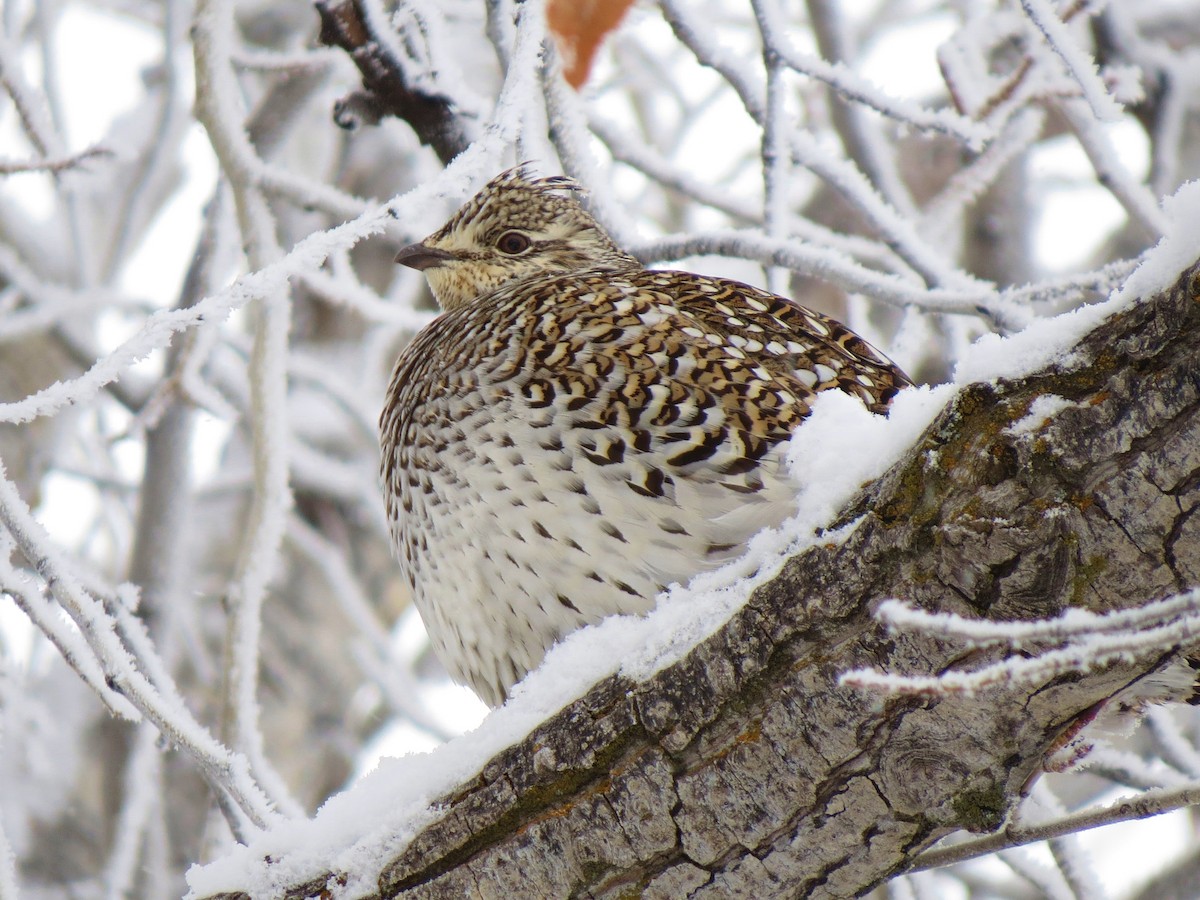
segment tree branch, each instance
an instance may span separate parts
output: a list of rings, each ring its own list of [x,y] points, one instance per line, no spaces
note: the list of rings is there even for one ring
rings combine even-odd
[[[364,90],[338,102],[333,118],[342,128],[354,128],[361,120],[372,125],[385,115],[392,115],[409,123],[422,143],[433,148],[443,163],[447,164],[467,147],[468,140],[451,98],[432,90],[429,85],[416,83],[396,56],[387,52],[388,40],[373,32],[359,0],[317,0],[315,5],[321,19],[320,39],[325,45],[339,47],[347,52],[362,74]]]

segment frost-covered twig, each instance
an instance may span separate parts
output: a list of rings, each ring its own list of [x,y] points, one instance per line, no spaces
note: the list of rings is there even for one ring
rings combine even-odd
[[[683,259],[692,256],[715,255],[749,259],[768,264],[785,266],[800,273],[820,278],[848,291],[858,292],[895,306],[915,305],[936,312],[986,316],[1003,327],[1017,326],[1026,321],[1028,313],[1000,294],[981,286],[974,289],[926,289],[898,276],[867,269],[835,251],[795,240],[783,241],[773,240],[756,231],[713,231],[696,234],[674,235],[636,245],[631,249],[640,258],[647,261]]]
[[[948,613],[931,614],[894,599],[880,604],[877,614],[880,620],[895,630],[920,630],[966,641],[978,646],[996,643],[1018,646],[1027,641],[1061,641],[1098,634],[1122,633],[1139,628],[1175,623],[1185,625],[1192,616],[1200,616],[1200,590],[1192,590],[1135,608],[1103,614],[1093,613],[1083,609],[1071,609],[1054,619],[1020,622],[1001,622],[971,619]]]
[[[10,535],[0,531],[0,591],[9,596],[58,651],[64,660],[96,694],[112,715],[130,719],[137,719],[137,713],[127,700],[106,683],[105,674],[86,642],[62,617],[59,612],[27,574],[13,565],[10,559],[16,544]],[[0,478],[5,474],[0,462]]]
[[[900,175],[894,142],[885,139],[879,118],[862,105],[831,89],[829,112],[832,126],[840,139],[847,155],[869,179],[885,199],[909,218],[916,218],[916,208],[909,188]],[[819,52],[834,66],[844,66],[853,59],[854,47],[841,10],[836,0],[806,0],[805,4]],[[771,41],[787,31],[782,28],[773,28]]]
[[[193,33],[197,87],[196,94],[196,117],[207,129],[224,173],[235,184],[235,192],[246,198],[249,189],[266,191],[283,197],[303,208],[320,208],[339,219],[348,219],[362,214],[366,202],[330,186],[312,182],[264,163],[254,150],[244,129],[238,88],[234,77],[232,59],[233,29],[224,0],[201,0],[197,3]],[[244,228],[251,221],[254,225],[245,236],[251,256],[259,253],[258,244],[273,236],[273,226],[265,202],[262,198],[238,204]]]
[[[358,218],[328,231],[315,233],[297,244],[289,253],[275,263],[247,275],[188,309],[162,311],[149,317],[137,331],[79,377],[62,381],[34,393],[19,401],[0,403],[0,421],[19,423],[54,414],[65,406],[86,401],[107,385],[120,378],[137,362],[153,351],[166,346],[174,335],[205,321],[221,321],[231,312],[284,285],[295,271],[317,268],[331,252],[351,246],[369,235],[383,230],[392,218],[389,210],[406,207],[408,203],[433,194],[431,187],[423,187],[385,207],[371,209]]]
[[[543,93],[551,140],[562,164],[564,172],[586,185],[603,183],[589,146],[591,137],[578,96],[567,84],[562,74],[558,55],[552,46],[545,51],[547,58],[541,70]],[[588,198],[590,210],[620,245],[627,245],[633,241],[634,230],[631,221],[618,204],[609,202],[605,191],[595,191]]]
[[[1067,672],[1093,669],[1122,659],[1163,654],[1164,648],[1189,645],[1200,635],[1200,591],[1192,591],[1138,608],[1102,616],[1082,610],[1069,610],[1057,619],[1028,622],[997,622],[966,619],[950,613],[929,614],[893,600],[880,605],[876,616],[894,630],[922,631],[948,639],[957,639],[969,646],[1001,644],[1016,648],[1062,644],[1055,649],[1039,649],[1035,656],[1003,659],[968,672],[950,671],[934,676],[910,676],[860,669],[844,673],[840,680],[845,685],[883,690],[890,693],[927,695],[972,694],[998,684],[1027,683]]]
[[[1054,53],[1058,55],[1082,91],[1083,96],[1095,117],[1102,121],[1118,121],[1122,115],[1121,109],[1098,74],[1095,62],[1087,52],[1080,48],[1069,32],[1063,20],[1059,18],[1047,0],[1021,0],[1021,7]]]
[[[1079,900],[1104,900],[1106,893],[1094,875],[1094,865],[1080,846],[1077,835],[1073,833],[1051,838],[1047,842],[1052,856],[1072,895]],[[1052,818],[1061,818],[1067,811],[1059,799],[1047,786],[1045,781],[1039,780],[1033,784],[1025,803],[1019,807],[1013,821],[1019,827],[1036,823],[1027,819],[1036,807],[1038,814],[1037,823]]]
[[[1174,190],[1181,180],[1180,168],[1187,131],[1188,116],[1195,105],[1195,90],[1200,81],[1200,62],[1193,48],[1177,48],[1168,40],[1150,40],[1140,32],[1131,4],[1110,4],[1103,11],[1103,22],[1107,35],[1116,45],[1120,54],[1139,68],[1144,82],[1159,84],[1159,91],[1152,120],[1150,183],[1154,194],[1162,196]]]
[[[113,841],[104,878],[106,896],[115,900],[131,895],[137,878],[142,849],[152,825],[154,809],[161,800],[162,754],[157,745],[159,734],[150,723],[143,723],[137,730],[124,772],[122,805],[115,824]]]
[[[0,175],[10,175],[19,173],[43,171],[55,173],[78,167],[91,159],[112,157],[112,151],[105,146],[93,146],[81,151],[61,157],[22,161],[0,160]]]
[[[392,303],[381,298],[370,289],[353,279],[352,273],[348,271],[331,274],[326,270],[302,273],[299,278],[316,294],[328,303],[350,310],[370,322],[384,322],[416,331],[428,324],[437,315],[430,311],[417,310]]]
[[[40,155],[51,158],[65,158],[70,156],[61,145],[53,125],[42,102],[35,96],[22,71],[19,49],[10,42],[7,36],[0,29],[0,85],[12,100],[25,135]]]
[[[857,74],[840,60],[831,63],[798,50],[787,36],[787,30],[776,25],[776,19],[772,17],[767,20],[767,29],[763,34],[770,34],[774,52],[792,69],[826,84],[847,101],[857,104],[920,131],[927,131],[946,135],[976,151],[981,150],[994,136],[990,127],[947,109],[930,110],[914,103],[890,96]],[[810,15],[814,4],[809,4]]]
[[[1164,761],[1194,780],[1200,780],[1200,752],[1194,743],[1185,736],[1177,724],[1170,709],[1162,707],[1154,707],[1147,711],[1146,719],[1149,729],[1155,740],[1159,754]]]
[[[790,128],[788,142],[791,158],[797,163],[806,167],[836,190],[880,232],[882,240],[932,287],[969,288],[975,280],[956,268],[939,252],[925,243],[901,213],[879,194],[877,189],[852,161],[832,154],[805,129]],[[681,41],[685,43],[701,63],[717,69],[736,91],[752,118],[762,127],[766,128],[769,117],[765,89],[728,54],[715,45],[673,0],[661,0],[664,15]]]
[[[613,158],[641,172],[654,181],[678,192],[705,206],[709,206],[746,223],[761,221],[761,206],[739,198],[686,173],[677,163],[665,158],[652,147],[630,135],[622,134],[614,124],[594,113],[589,113],[588,128],[606,147]]]
[[[996,853],[996,858],[1031,888],[1038,900],[1079,900],[1070,891],[1058,869],[1020,847],[1012,850],[1002,850]]]
[[[955,171],[940,192],[927,202],[921,212],[922,223],[927,230],[953,222],[967,206],[984,194],[1008,165],[1028,150],[1041,134],[1045,119],[1045,113],[1035,107],[1021,110],[1008,121],[996,139],[967,165]]]
[[[992,835],[943,847],[936,847],[918,856],[908,871],[917,872],[954,864],[1004,850],[1112,824],[1143,819],[1191,806],[1200,805],[1200,783],[1194,782],[1185,787],[1171,790],[1150,791],[1135,797],[1119,800],[1109,806],[1072,813],[1053,820],[1032,825],[1009,825]]]
[[[1094,271],[1064,276],[1053,277],[1025,285],[1014,286],[1001,292],[1001,296],[1008,302],[1019,306],[1027,304],[1049,304],[1049,312],[1077,306],[1086,300],[1105,297],[1118,288],[1140,263],[1141,259],[1123,259],[1111,262]]]
[[[1094,168],[1098,180],[1122,205],[1132,220],[1136,222],[1155,240],[1167,232],[1169,223],[1159,207],[1158,201],[1140,181],[1134,177],[1118,158],[1110,137],[1082,102],[1076,99],[1065,99],[1057,107],[1069,125]]]
[[[699,63],[715,70],[735,92],[751,118],[761,126],[766,118],[765,98],[756,76],[733,54],[723,49],[718,42],[710,38],[712,30],[691,18],[691,11],[678,0],[659,0],[659,5],[667,22],[678,40],[691,51]]]
[[[5,820],[4,799],[0,796],[0,900],[19,900],[17,871],[16,866],[16,857],[8,840],[4,824]],[[5,743],[6,733],[4,717],[0,714],[0,752],[5,751]],[[4,709],[0,707],[0,713]]]
[[[182,41],[190,20],[191,6],[181,0],[169,0],[164,5],[162,83],[153,94],[153,126],[147,130],[132,166],[119,179],[125,187],[116,208],[112,212],[113,228],[99,269],[106,280],[112,277],[116,268],[125,262],[132,246],[142,235],[142,229],[153,219],[156,194],[163,192],[162,184],[176,172],[181,149],[190,124],[187,109],[190,99],[183,96],[186,90],[185,55]]]
[[[226,795],[255,827],[265,827],[277,818],[265,796],[250,775],[246,758],[223,747],[191,714],[171,684],[154,686],[144,673],[145,659],[139,662],[118,636],[117,623],[82,586],[41,525],[37,523],[12,484],[0,471],[0,523],[6,527],[17,547],[46,581],[55,598],[76,625],[101,671],[105,688],[118,692],[174,745],[192,758],[218,793]],[[230,821],[236,832],[241,830],[241,821]]]
[[[283,286],[259,297],[249,369],[251,428],[255,481],[249,514],[234,581],[227,594],[228,626],[226,653],[227,685],[221,722],[231,744],[245,752],[258,779],[277,803],[294,814],[302,811],[266,757],[260,725],[257,694],[262,607],[270,580],[275,576],[287,516],[292,504],[287,455],[290,433],[286,416],[288,399],[286,373],[291,312],[290,293]],[[199,0],[193,30],[197,84],[196,116],[206,129],[223,170],[230,183],[249,263],[257,269],[276,262],[282,254],[275,233],[276,225],[255,178],[260,163],[243,129],[230,53],[233,42],[233,9],[226,0]]]
[[[763,223],[768,238],[782,240],[788,238],[791,201],[790,183],[791,161],[787,108],[788,84],[785,65],[773,38],[773,28],[776,24],[777,12],[773,6],[773,0],[752,0],[752,5],[763,41],[763,61],[766,72],[766,113],[760,145],[760,155],[763,178]],[[787,270],[778,266],[767,266],[766,271],[768,289],[776,293],[786,293],[788,280]]]

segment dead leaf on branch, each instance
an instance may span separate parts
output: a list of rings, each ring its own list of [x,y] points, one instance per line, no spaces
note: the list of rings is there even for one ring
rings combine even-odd
[[[565,79],[577,90],[587,80],[594,56],[605,36],[617,27],[633,0],[550,0],[547,10],[547,21],[563,59]]]

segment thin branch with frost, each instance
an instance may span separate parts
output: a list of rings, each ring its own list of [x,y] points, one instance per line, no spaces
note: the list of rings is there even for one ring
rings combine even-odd
[[[1024,108],[1006,122],[1000,133],[983,152],[962,168],[955,170],[940,192],[925,204],[921,212],[921,229],[926,232],[952,221],[968,206],[989,190],[1005,168],[1027,151],[1041,135],[1046,115],[1040,108]]]
[[[1103,900],[1105,893],[1093,874],[1094,866],[1087,858],[1086,852],[1079,846],[1078,836],[1073,833],[1049,839],[1047,843],[1052,856],[1073,896],[1082,900]],[[1053,818],[1060,818],[1068,812],[1060,801],[1043,780],[1032,784],[1029,794],[1013,816],[1013,823],[1019,827],[1032,826]]]
[[[128,756],[123,779],[123,801],[114,826],[114,836],[103,880],[109,897],[124,897],[133,894],[138,874],[142,849],[153,823],[153,809],[160,801],[162,769],[162,754],[157,745],[159,736],[157,730],[147,722],[143,722],[137,730],[132,750]]]
[[[1200,637],[1200,591],[1192,591],[1137,608],[1103,616],[1074,608],[1056,619],[1027,622],[998,622],[967,619],[950,613],[930,614],[896,601],[884,602],[876,613],[879,620],[895,631],[920,631],[976,647],[1000,644],[1017,649],[1032,645],[1038,648],[1037,655],[1026,658],[1006,658],[968,672],[950,671],[934,676],[910,676],[865,669],[844,672],[839,682],[854,687],[876,689],[895,694],[935,695],[972,694],[999,684],[1029,683],[1073,671],[1087,671],[1124,659],[1163,655],[1164,648],[1188,646]]]
[[[6,35],[0,30],[0,84],[14,104],[23,132],[39,155],[49,158],[66,158],[70,156],[62,145],[51,120],[46,116],[44,104],[35,96],[35,91],[28,83],[22,71],[19,49],[11,43]]]
[[[833,156],[807,131],[792,129],[790,145],[798,163],[807,167],[835,189],[879,230],[883,241],[932,287],[968,287],[978,282],[957,268],[921,238],[908,220],[881,196],[859,168],[848,159]]]
[[[1193,782],[1184,788],[1150,791],[1135,797],[1119,800],[1108,806],[1069,814],[1053,820],[1032,825],[1010,824],[992,835],[929,850],[917,857],[908,872],[918,872],[950,865],[990,854],[1111,824],[1143,819],[1191,806],[1200,805],[1200,783]]]
[[[568,86],[561,73],[561,62],[553,47],[548,47],[541,71],[542,86],[550,138],[562,164],[564,172],[585,185],[601,184],[603,180],[589,146],[591,137],[580,101],[574,90]],[[595,191],[588,198],[590,210],[619,244],[627,247],[634,239],[635,232],[632,223],[619,204],[609,202],[605,192]]]
[[[1124,112],[1113,98],[1097,71],[1094,59],[1078,45],[1047,0],[1020,0],[1022,9],[1051,50],[1059,57],[1081,89],[1083,97],[1097,119],[1104,121],[1118,121]]]
[[[929,110],[917,104],[890,96],[860,76],[842,62],[832,63],[799,51],[787,36],[788,30],[779,20],[778,11],[770,9],[763,12],[755,8],[764,42],[769,42],[772,51],[788,68],[824,83],[845,99],[917,130],[947,135],[974,151],[980,150],[996,136],[989,126],[947,109]]]
[[[761,207],[699,180],[683,171],[677,163],[664,157],[645,142],[621,133],[616,125],[588,110],[588,128],[605,146],[614,159],[640,172],[656,183],[670,188],[702,205],[718,210],[732,218],[751,224],[761,220]]]
[[[899,173],[895,149],[891,141],[884,140],[879,118],[861,105],[830,90],[830,123],[840,140],[848,157],[866,174],[884,198],[907,217],[916,219],[916,207],[911,192]],[[806,0],[805,5],[819,53],[833,65],[845,65],[853,52],[851,37],[835,0]]]
[[[243,276],[229,286],[187,309],[161,311],[149,317],[133,335],[97,361],[83,375],[56,383],[17,401],[0,403],[0,422],[20,423],[55,414],[66,406],[87,401],[106,386],[122,377],[137,362],[168,344],[174,335],[205,321],[220,321],[236,310],[272,291],[279,290],[296,271],[317,268],[331,252],[351,246],[369,235],[382,231],[391,219],[394,210],[417,204],[434,193],[429,187],[421,187],[386,206],[371,209],[356,219],[324,232],[315,232],[297,244],[288,254],[268,266]]]
[[[326,398],[347,415],[362,443],[373,447],[377,439],[377,412],[364,401],[360,385],[352,383],[312,356],[300,351],[293,351],[287,359],[287,375],[289,382],[298,387],[304,387]],[[213,377],[223,389],[228,389],[233,396],[222,402],[234,412],[230,418],[246,418],[249,414],[249,394],[248,385],[244,378],[238,380],[242,373],[241,368],[234,371],[223,371]],[[236,354],[241,360],[249,360],[253,342],[243,335],[228,333],[224,337],[224,348]]]
[[[943,255],[925,243],[901,213],[879,194],[875,187],[852,161],[832,154],[806,130],[792,127],[788,133],[788,145],[791,157],[798,164],[806,167],[836,190],[877,229],[886,245],[926,280],[931,287],[970,288],[976,281],[951,264]],[[744,72],[738,63],[712,43],[673,0],[662,0],[663,13],[681,41],[685,43],[701,63],[716,68],[736,90],[751,117],[763,128],[767,127],[769,119],[764,87],[757,84],[757,78]]]
[[[770,239],[782,240],[788,238],[791,201],[789,175],[791,171],[791,157],[788,138],[787,96],[789,92],[785,66],[772,38],[770,26],[775,23],[772,0],[752,0],[752,5],[763,42],[763,62],[766,73],[766,116],[763,126],[760,148],[761,167],[763,175],[763,220],[765,232]],[[776,293],[786,293],[788,278],[786,269],[771,265],[766,271],[768,289]]]
[[[302,273],[298,278],[314,293],[330,304],[352,311],[369,322],[387,323],[416,331],[424,327],[435,317],[435,313],[397,305],[381,298],[370,289],[353,278],[353,274],[348,267],[331,275],[326,269]]]
[[[1104,742],[1097,742],[1088,753],[1086,770],[1088,774],[1103,778],[1118,786],[1142,791],[1181,788],[1198,780],[1175,769],[1163,760],[1147,759],[1136,753],[1114,747]]]
[[[264,163],[257,155],[244,129],[231,55],[233,42],[232,14],[223,0],[201,0],[197,4],[192,33],[195,51],[196,89],[196,117],[206,127],[223,171],[243,198],[238,207],[246,240],[252,242],[248,249],[253,257],[259,253],[258,245],[268,246],[274,241],[269,212],[262,198],[252,201],[245,200],[248,190],[265,191],[284,197],[302,208],[318,208],[342,220],[362,215],[366,201],[326,185],[312,182]]]
[[[1141,34],[1129,5],[1111,4],[1103,10],[1103,22],[1111,39],[1117,46],[1122,55],[1141,71],[1143,82],[1159,83],[1160,91],[1152,123],[1150,180],[1153,192],[1161,196],[1173,190],[1180,182],[1179,167],[1189,111],[1195,106],[1195,86],[1200,83],[1197,72],[1200,65],[1194,50],[1177,48],[1168,40],[1149,40]]]
[[[713,30],[691,18],[691,10],[676,0],[659,0],[659,5],[665,19],[678,40],[689,49],[700,64],[713,69],[734,90],[750,117],[762,127],[766,116],[764,89],[758,84],[758,78],[735,57],[710,38]]]
[[[59,652],[64,661],[96,694],[111,714],[122,718],[137,719],[137,713],[123,696],[115,691],[106,683],[104,671],[80,634],[67,623],[26,573],[13,566],[10,558],[15,546],[13,538],[5,533],[0,533],[0,590],[12,600]],[[0,478],[4,471],[0,467]]]
[[[59,157],[20,161],[0,160],[0,175],[9,175],[32,172],[45,172],[58,173],[84,165],[89,160],[113,156],[112,150],[104,146],[93,145],[85,150]]]
[[[1048,304],[1045,313],[1052,313],[1075,307],[1086,301],[1106,296],[1118,288],[1140,263],[1141,258],[1115,260],[1093,271],[1065,276],[1052,277],[1026,285],[1013,286],[1002,291],[1001,295],[1007,302],[1021,306],[1027,304]]]
[[[1077,99],[1065,99],[1057,107],[1068,124],[1092,165],[1099,181],[1117,200],[1131,217],[1155,240],[1167,232],[1169,223],[1159,207],[1158,200],[1150,192],[1119,160],[1111,139],[1085,105]]]
[[[762,221],[762,205],[748,202],[703,182],[681,170],[678,164],[664,157],[644,142],[618,131],[617,126],[595,114],[589,113],[588,124],[590,131],[603,142],[615,160],[622,162],[663,186],[672,189],[702,205],[711,207],[731,217],[752,224]],[[867,263],[872,263],[892,271],[900,271],[902,264],[897,256],[880,242],[853,235],[837,232],[802,217],[792,217],[789,228],[794,236],[819,245],[823,245]]]
[[[293,51],[279,51],[255,50],[239,47],[232,51],[230,58],[234,66],[241,70],[282,73],[289,76],[324,71],[339,63],[343,57],[334,47],[307,47]]]
[[[980,285],[975,290],[949,288],[927,289],[901,277],[868,269],[830,249],[811,246],[798,240],[773,240],[757,231],[734,231],[730,230],[667,236],[653,241],[643,242],[631,248],[635,255],[646,261],[673,260],[693,256],[713,255],[748,259],[768,264],[785,266],[799,273],[818,277],[847,291],[857,292],[898,307],[914,305],[932,312],[986,316],[1003,327],[1019,327],[1028,320],[1028,311],[1014,304],[1003,295]]]
[[[1186,617],[1200,616],[1200,590],[1192,590],[1131,609],[1102,614],[1093,613],[1082,609],[1071,609],[1054,619],[1031,621],[1001,622],[971,619],[948,613],[932,614],[896,600],[890,600],[880,604],[877,615],[881,622],[896,630],[925,631],[969,642],[976,646],[1005,644],[1017,647],[1028,641],[1051,641],[1060,642],[1096,634],[1118,634],[1147,627],[1186,621]]]
[[[187,85],[183,39],[190,20],[190,5],[180,0],[169,0],[164,4],[162,82],[152,99],[157,105],[154,124],[137,150],[137,155],[131,171],[122,173],[120,180],[126,187],[113,211],[114,226],[99,268],[105,281],[112,278],[116,268],[124,262],[156,212],[156,187],[170,177],[189,129]]]
[[[1079,900],[1070,891],[1059,870],[1020,848],[1010,850],[1001,850],[996,853],[997,860],[1005,865],[1034,891],[1039,900]]]
[[[226,682],[221,719],[227,739],[246,754],[258,782],[266,789],[274,802],[295,815],[303,811],[267,758],[260,726],[257,694],[262,607],[269,583],[275,574],[292,497],[289,480],[286,365],[292,306],[288,289],[282,285],[259,298],[255,311],[253,344],[249,366],[251,438],[255,486],[233,582],[227,592]],[[260,269],[283,256],[275,235],[276,224],[254,175],[262,166],[243,129],[230,50],[234,41],[233,6],[223,0],[199,0],[193,29],[197,86],[196,116],[208,133],[219,162],[231,186],[250,267]]]
[[[0,797],[0,900],[19,900],[17,869],[17,860],[7,836],[4,824],[5,820],[3,802],[3,797]],[[7,736],[3,717],[0,717],[0,750],[4,750],[4,743]]]
[[[223,747],[191,714],[171,683],[154,685],[142,671],[149,661],[144,656],[139,660],[118,636],[117,624],[94,597],[87,594],[43,527],[36,521],[11,482],[0,469],[0,523],[6,527],[15,544],[46,581],[51,592],[79,630],[102,673],[105,687],[117,692],[170,741],[194,760],[218,794],[227,797],[255,827],[264,828],[278,817],[251,775],[246,758]],[[235,833],[245,833],[239,817],[229,819]],[[149,663],[161,674],[166,668],[153,662]]]
[[[1178,771],[1195,780],[1200,780],[1200,752],[1194,743],[1183,734],[1169,709],[1162,707],[1153,707],[1147,711],[1146,720],[1150,733],[1154,739],[1161,758]]]

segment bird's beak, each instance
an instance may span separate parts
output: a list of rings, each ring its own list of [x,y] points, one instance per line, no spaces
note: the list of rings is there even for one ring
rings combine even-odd
[[[427,246],[422,243],[415,243],[401,249],[395,257],[395,262],[418,270],[423,270],[440,265],[444,262],[455,258],[454,254],[444,250]]]

